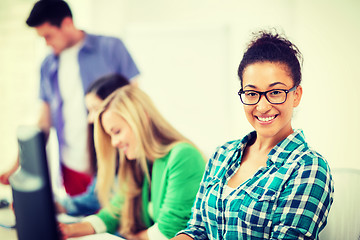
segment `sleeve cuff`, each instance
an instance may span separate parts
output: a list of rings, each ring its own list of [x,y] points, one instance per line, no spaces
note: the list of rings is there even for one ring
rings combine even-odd
[[[153,225],[149,228],[148,228],[147,232],[149,240],[167,240],[170,238],[168,238],[162,233],[161,232],[158,227],[158,224],[156,223]]]
[[[83,218],[82,222],[89,222],[92,226],[94,229],[96,233],[105,233],[107,229],[106,225],[104,223],[98,216],[94,215],[91,215],[84,218]]]

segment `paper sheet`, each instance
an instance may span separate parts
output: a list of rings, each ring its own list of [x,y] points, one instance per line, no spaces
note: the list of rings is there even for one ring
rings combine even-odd
[[[126,239],[113,235],[112,235],[108,233],[101,233],[99,234],[88,235],[86,236],[75,238],[70,238],[67,240],[124,240]]]

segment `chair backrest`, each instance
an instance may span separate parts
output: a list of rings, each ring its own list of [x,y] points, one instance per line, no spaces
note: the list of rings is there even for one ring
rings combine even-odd
[[[334,200],[328,218],[327,224],[319,236],[320,240],[360,240],[360,169],[336,168],[331,170],[334,181]]]

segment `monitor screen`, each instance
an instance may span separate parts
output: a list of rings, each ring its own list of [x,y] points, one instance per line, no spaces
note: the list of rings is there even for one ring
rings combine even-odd
[[[19,168],[9,179],[12,190],[13,198],[13,205],[15,214],[17,235],[19,240],[56,240],[60,239],[57,229],[56,213],[51,186],[46,151],[46,143],[45,134],[39,128],[32,126],[22,126],[18,128],[17,136],[19,148]]]

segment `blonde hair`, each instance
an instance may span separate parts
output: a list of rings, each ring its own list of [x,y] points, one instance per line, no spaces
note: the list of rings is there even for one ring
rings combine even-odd
[[[103,206],[108,204],[110,192],[113,185],[116,162],[116,150],[111,144],[111,138],[104,130],[102,123],[102,116],[105,111],[110,110],[118,114],[128,123],[137,141],[136,151],[138,155],[136,161],[128,161],[121,150],[119,153],[119,170],[118,174],[120,185],[120,190],[125,198],[121,211],[120,226],[120,234],[135,233],[145,228],[141,217],[142,201],[141,196],[144,177],[147,177],[150,183],[150,176],[148,164],[152,164],[154,160],[167,155],[174,145],[180,142],[187,142],[194,145],[167,122],[158,111],[149,97],[142,90],[137,87],[129,85],[121,88],[109,96],[104,102],[103,107],[98,116],[95,122],[94,138],[98,162],[98,174],[97,187],[99,200]]]

